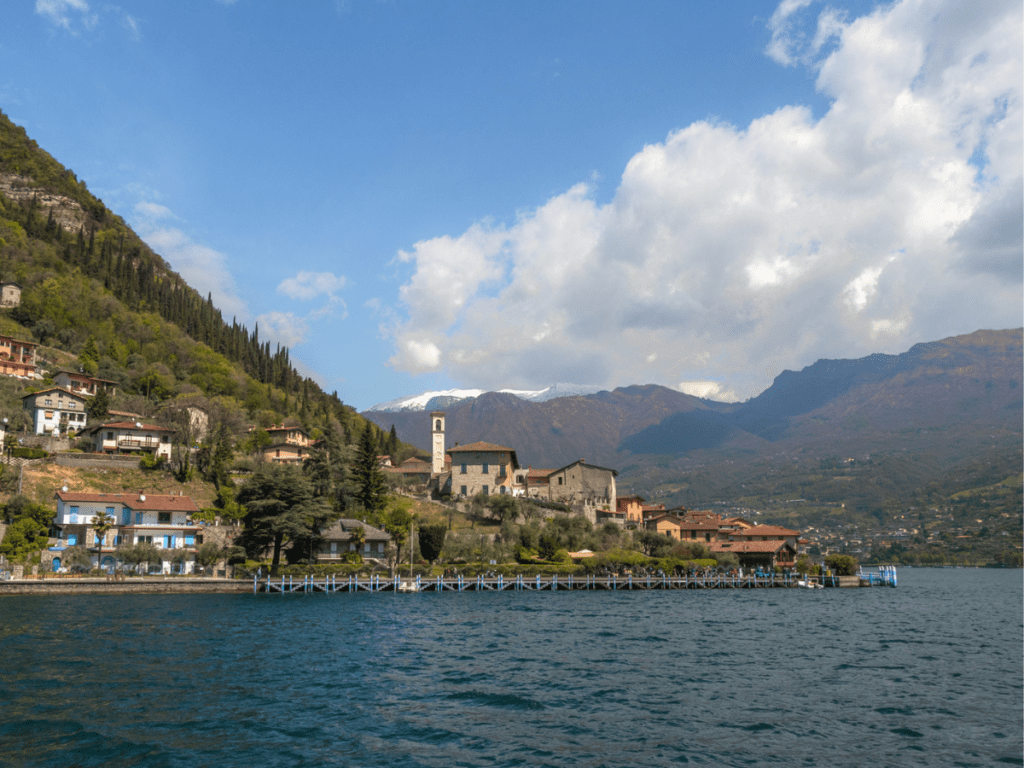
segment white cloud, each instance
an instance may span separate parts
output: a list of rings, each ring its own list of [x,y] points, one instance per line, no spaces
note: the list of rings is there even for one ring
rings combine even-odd
[[[317,273],[305,271],[300,271],[296,276],[285,280],[276,289],[290,298],[307,300],[312,299],[320,295],[326,295],[330,298],[334,298],[335,292],[340,290],[344,287],[346,280],[344,276],[337,276],[329,272],[323,272]]]
[[[303,342],[308,335],[310,329],[306,320],[288,312],[274,311],[257,316],[256,321],[259,326],[261,338],[268,339],[288,347],[293,347]]]
[[[722,402],[736,402],[741,399],[736,393],[726,389],[719,382],[703,380],[705,381],[687,381],[681,382],[677,385],[677,389],[686,394],[696,397],[715,400]]]
[[[87,29],[93,28],[98,22],[98,16],[94,13],[90,13],[89,4],[84,0],[36,0],[35,8],[36,12],[47,19],[52,23],[70,32],[75,33],[74,27],[79,24]]]
[[[202,296],[211,295],[215,305],[227,320],[235,316],[242,323],[249,317],[249,311],[245,302],[239,295],[234,279],[227,266],[227,256],[207,246],[194,242],[182,229],[168,225],[168,221],[178,220],[171,210],[162,205],[150,202],[140,202],[134,207],[135,217],[133,224],[140,236],[157,253],[162,256],[183,279]]]
[[[817,86],[832,102],[819,120],[802,106],[784,106],[743,126],[700,121],[673,132],[661,143],[646,146],[627,163],[613,200],[600,206],[582,183],[504,226],[477,223],[464,233],[424,240],[399,256],[415,268],[400,294],[408,320],[393,327],[394,367],[415,372],[443,367],[452,378],[471,386],[535,388],[557,381],[619,385],[638,381],[715,383],[725,393],[752,395],[764,386],[756,372],[773,362],[795,369],[820,357],[848,357],[907,348],[917,342],[982,328],[1020,326],[1022,115],[1022,11],[1020,3],[899,2],[847,23],[829,9],[807,22],[810,2],[788,0],[780,5],[770,24],[780,63],[805,63],[818,73]]]

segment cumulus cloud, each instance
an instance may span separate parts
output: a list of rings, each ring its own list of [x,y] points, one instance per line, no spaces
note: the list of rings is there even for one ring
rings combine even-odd
[[[140,202],[134,207],[135,217],[133,223],[140,236],[156,252],[161,255],[186,282],[203,296],[210,294],[214,303],[226,318],[235,317],[243,320],[249,316],[247,305],[238,292],[234,279],[227,266],[227,256],[214,249],[193,241],[183,230],[173,225],[178,219],[166,206],[151,202]]]
[[[663,142],[644,147],[628,162],[613,200],[598,205],[589,184],[579,184],[506,225],[478,223],[463,233],[424,240],[398,256],[414,268],[400,295],[407,319],[392,329],[395,368],[413,372],[443,368],[456,380],[472,386],[535,388],[557,381],[618,385],[639,382],[682,382],[696,391],[748,397],[763,388],[765,366],[801,367],[821,357],[852,357],[876,351],[895,352],[922,341],[986,327],[1015,327],[1021,322],[1022,14],[1020,3],[899,2],[847,22],[827,8],[814,17],[810,0],[784,0],[772,18],[770,56],[780,63],[806,65],[817,73],[816,86],[832,103],[818,120],[803,106],[786,105],[743,126],[701,120],[671,133]]]
[[[293,347],[303,342],[308,335],[310,329],[306,320],[290,312],[273,311],[259,315],[256,319],[261,338],[267,338],[288,347]]]
[[[336,276],[329,272],[315,273],[301,270],[296,276],[285,280],[278,286],[277,290],[290,298],[306,300],[315,298],[324,294],[333,299],[335,293],[344,287],[346,281],[343,276]]]

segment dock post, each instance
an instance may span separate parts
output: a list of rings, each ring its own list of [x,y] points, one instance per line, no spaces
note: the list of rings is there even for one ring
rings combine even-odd
[[[617,574],[613,574],[612,577],[612,587],[613,591],[618,589],[617,588]]]
[[[541,587],[541,583],[540,576],[539,573],[536,577],[536,591],[540,591]]]
[[[254,576],[254,594],[258,593],[257,592],[257,583],[258,577],[255,573]]]

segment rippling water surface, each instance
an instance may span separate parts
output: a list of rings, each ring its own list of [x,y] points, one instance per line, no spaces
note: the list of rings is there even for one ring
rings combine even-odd
[[[0,597],[0,766],[16,766],[629,766],[633,765],[942,766],[1022,765],[1022,577],[1020,571],[902,570],[898,589],[530,593]]]

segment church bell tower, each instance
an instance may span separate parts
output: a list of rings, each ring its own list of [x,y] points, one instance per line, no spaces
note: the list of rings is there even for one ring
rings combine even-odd
[[[445,441],[444,437],[445,417],[445,413],[436,411],[430,414],[432,430],[432,474],[438,475],[444,472],[445,462]]]

